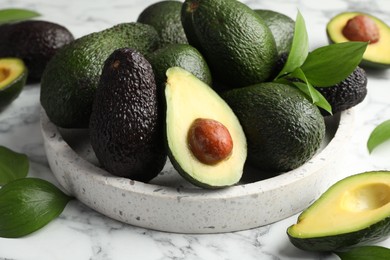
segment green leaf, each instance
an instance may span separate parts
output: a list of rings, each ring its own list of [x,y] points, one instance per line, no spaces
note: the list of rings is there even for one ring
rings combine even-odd
[[[302,80],[300,81],[292,81],[293,86],[294,85],[309,97],[309,101],[310,100],[317,106],[322,108],[331,114],[332,114],[332,110],[331,106],[322,94],[309,82],[304,73],[300,68],[297,68],[296,70],[292,72],[289,76],[293,77],[294,78]]]
[[[0,186],[6,184],[11,181],[17,179],[26,177],[28,173],[29,167],[29,162],[28,157],[24,154],[18,153],[11,150],[3,146],[0,146]]]
[[[340,82],[349,76],[360,62],[367,47],[367,42],[345,42],[341,43],[333,44],[315,49],[313,52],[310,52],[301,68],[306,76],[309,82],[315,86],[320,87],[332,86]]]
[[[47,224],[52,220],[61,214],[66,205],[72,198],[66,195],[54,185],[44,180],[35,178],[25,178],[21,179],[18,179],[7,184],[0,189],[0,237],[14,238],[24,236],[33,232],[41,228]]]
[[[0,24],[3,23],[19,21],[28,19],[40,16],[40,14],[34,11],[25,9],[19,9],[13,8],[11,9],[0,9]]]
[[[386,141],[390,139],[390,120],[387,120],[376,126],[370,135],[367,142],[367,147],[370,154],[377,146],[378,146]]]
[[[384,247],[378,246],[363,246],[361,247],[357,247],[345,252],[335,252],[341,259],[342,260],[386,260],[390,259],[390,249]]]
[[[325,110],[331,114],[332,114],[332,110],[331,106],[324,96],[316,89],[309,83],[310,84],[306,84],[301,82],[293,82],[294,85],[308,96],[310,97],[312,102],[319,107],[320,107]]]
[[[308,36],[304,19],[300,12],[298,11],[295,24],[294,33],[291,49],[289,55],[285,64],[283,68],[277,76],[276,78],[278,78],[293,71],[301,66],[307,58],[309,46]]]

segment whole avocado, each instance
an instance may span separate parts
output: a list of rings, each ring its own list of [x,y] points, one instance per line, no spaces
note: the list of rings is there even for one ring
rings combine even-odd
[[[300,166],[310,159],[316,152],[319,148],[325,136],[325,124],[324,119],[317,107],[312,103],[297,89],[288,85],[272,82],[267,82],[230,90],[221,94],[237,116],[242,126],[247,138],[248,146],[248,157],[247,162],[252,166],[260,170],[276,174],[294,169]]]
[[[168,44],[184,44],[188,43],[183,27],[181,23],[181,14],[182,2],[174,0],[166,0],[162,1],[159,1],[150,5],[143,10],[138,17],[137,22],[148,24],[154,27],[157,31],[160,37],[159,46],[160,48]]]
[[[38,20],[29,20],[25,21],[0,25],[0,57],[16,57],[22,59],[28,68],[28,81],[39,81],[47,64],[59,49],[74,40],[72,33],[66,28],[56,23]]]
[[[198,49],[205,57],[214,77],[220,82],[233,88],[246,86],[266,81],[271,75],[277,56],[276,44],[272,34],[262,18],[253,10],[244,4],[236,0],[187,0],[183,3],[181,20],[189,43]]]
[[[356,67],[354,71],[345,79],[339,83],[329,87],[316,87],[317,90],[324,96],[331,106],[333,114],[343,111],[352,107],[362,102],[365,98],[367,94],[367,78],[365,70],[360,67]],[[321,109],[321,113],[325,116],[331,115],[325,110]]]
[[[168,68],[175,67],[180,67],[188,71],[204,82],[208,85],[212,85],[212,77],[207,63],[202,55],[197,49],[192,46],[188,44],[169,44],[159,49],[146,55],[147,60],[151,63],[154,71],[157,85],[159,87],[164,85],[166,81],[166,72]]]
[[[151,65],[137,50],[126,48],[122,48],[113,52],[105,62],[97,89],[89,124],[90,139],[91,144],[100,163],[113,175],[130,178],[134,180],[147,182],[158,174],[164,166],[166,159],[163,131],[163,119],[158,108],[157,90]]]
[[[51,59],[46,68],[42,77],[40,101],[48,116],[52,122],[61,127],[68,128],[87,128],[91,112],[93,99],[104,62],[111,53],[116,49],[126,47],[131,47],[137,50],[143,54],[150,52],[156,49],[159,38],[155,29],[149,25],[137,23],[122,23],[101,31],[89,34],[75,40],[63,48]]]

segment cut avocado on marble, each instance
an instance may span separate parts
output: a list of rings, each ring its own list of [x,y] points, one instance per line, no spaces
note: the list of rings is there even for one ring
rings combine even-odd
[[[301,213],[296,224],[292,225],[287,229],[287,233],[290,240],[295,246],[301,249],[311,251],[330,251],[343,250],[349,247],[376,243],[389,237],[390,235],[390,171],[373,171],[371,172],[365,172],[347,177],[334,184],[317,199],[314,203]]]
[[[0,111],[10,104],[13,100],[17,98],[25,85],[28,73],[28,71],[22,59],[16,58],[0,58]]]
[[[390,68],[390,27],[383,21],[376,17],[366,13],[354,12],[343,12],[333,17],[328,23],[326,27],[326,30],[328,38],[331,43],[337,43],[355,40],[367,41],[367,39],[373,39],[367,47],[360,65],[365,68],[384,69]],[[350,33],[344,33],[348,22],[352,21],[355,18],[357,24],[352,28],[362,28],[359,30],[364,30],[364,24],[369,24],[367,30],[376,30],[377,32],[374,36],[372,33],[366,32],[353,31],[349,29]],[[359,16],[361,19],[356,19]]]

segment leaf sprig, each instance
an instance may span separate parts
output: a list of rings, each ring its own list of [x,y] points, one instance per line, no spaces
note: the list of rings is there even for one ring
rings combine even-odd
[[[314,87],[327,87],[332,86],[340,82],[349,76],[354,70],[360,62],[367,47],[368,42],[349,42],[333,44],[321,47],[309,53],[309,44],[305,21],[298,10],[295,26],[293,39],[291,49],[286,62],[284,66],[280,72],[273,81],[290,84],[301,90],[313,103],[322,108],[331,114],[331,106],[319,91]]]
[[[0,12],[0,24],[5,23],[14,22],[29,19],[40,16],[40,14],[38,12],[30,10],[24,9],[11,8],[9,9],[1,9]]]
[[[53,184],[44,180],[35,178],[25,178],[29,170],[29,162],[28,157],[24,154],[15,152],[3,146],[0,146],[0,237],[12,238],[25,236],[41,228],[50,222],[60,214],[68,203],[72,198],[64,193]]]

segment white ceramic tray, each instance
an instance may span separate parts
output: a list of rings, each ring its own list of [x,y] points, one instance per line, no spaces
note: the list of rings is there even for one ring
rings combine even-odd
[[[87,130],[76,130],[62,129],[51,123],[42,109],[41,118],[41,124],[47,158],[53,173],[64,190],[91,208],[111,218],[140,227],[170,232],[185,233],[217,233],[243,230],[257,227],[272,223],[290,216],[301,211],[338,179],[343,170],[340,166],[342,159],[343,148],[352,135],[353,123],[353,110],[348,110],[327,119],[327,130],[326,139],[320,151],[312,159],[302,166],[292,171],[264,180],[260,179],[261,174],[256,172],[247,175],[238,185],[218,190],[206,190],[195,187],[188,183],[174,170],[169,161],[159,176],[154,179],[148,184],[123,178],[113,176],[104,170],[98,167],[98,162],[89,143]]]

